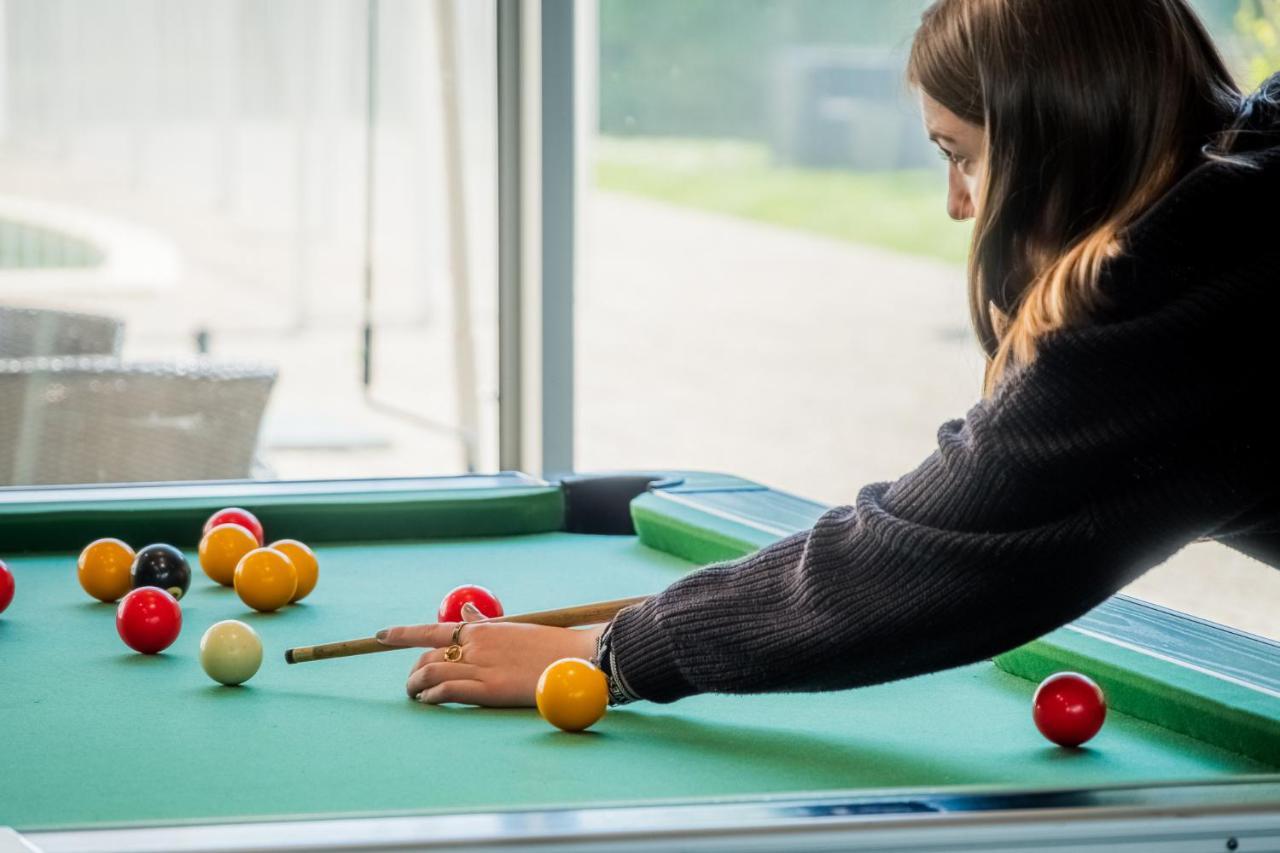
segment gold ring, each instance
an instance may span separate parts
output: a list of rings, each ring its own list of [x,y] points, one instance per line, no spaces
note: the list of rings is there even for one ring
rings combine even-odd
[[[460,644],[460,633],[462,629],[466,624],[465,622],[459,622],[453,631],[451,643],[456,646]]]
[[[462,657],[462,649],[460,645],[455,644],[448,647],[445,651],[444,656],[444,660],[448,662],[459,662]]]

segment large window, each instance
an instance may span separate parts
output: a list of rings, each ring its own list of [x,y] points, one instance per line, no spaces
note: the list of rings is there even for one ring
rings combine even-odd
[[[498,468],[499,332],[499,237],[499,168],[539,168],[499,145],[497,4],[456,0],[0,0],[0,486],[101,481],[443,474]],[[864,483],[897,478],[932,451],[937,427],[978,400],[982,361],[967,322],[963,271],[970,227],[946,218],[943,166],[924,136],[902,69],[923,0],[577,0],[575,47],[577,173],[573,395],[550,384],[525,390],[573,400],[571,454],[577,470],[697,468],[728,471],[831,503],[850,502]],[[1216,545],[1195,545],[1133,586],[1136,594],[1275,636],[1280,574]],[[1245,86],[1279,65],[1275,0],[1199,0],[1195,4]]]
[[[495,241],[495,12],[492,4],[382,0],[162,0],[4,0],[0,5],[0,353],[0,471],[2,484],[123,480],[436,474],[496,466]],[[94,422],[90,441],[67,424]]]
[[[902,80],[906,49],[924,3],[868,0],[601,0],[586,30],[596,41],[583,49],[595,71],[586,84],[596,96],[589,180],[584,188],[578,315],[578,462],[581,467],[687,467],[729,470],[832,503],[852,502],[860,485],[905,474],[933,449],[938,424],[963,414],[979,397],[982,361],[968,322],[963,266],[971,229],[946,218],[943,165],[924,138],[913,97]],[[1216,545],[1196,545],[1134,585],[1136,594],[1275,636],[1280,632],[1280,573]],[[1276,6],[1226,0],[1195,4],[1245,85],[1280,63],[1265,51]]]

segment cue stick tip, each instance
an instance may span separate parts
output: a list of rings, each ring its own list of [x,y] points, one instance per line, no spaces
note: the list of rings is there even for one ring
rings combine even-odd
[[[293,664],[296,662],[294,658],[294,649],[290,648],[285,650],[284,655],[287,664]]]

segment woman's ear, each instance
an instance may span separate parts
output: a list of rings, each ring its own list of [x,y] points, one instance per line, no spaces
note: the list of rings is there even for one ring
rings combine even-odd
[[[989,301],[988,305],[990,321],[994,332],[997,339],[1003,339],[1008,326],[1009,320],[1007,315],[997,307],[994,303]]]

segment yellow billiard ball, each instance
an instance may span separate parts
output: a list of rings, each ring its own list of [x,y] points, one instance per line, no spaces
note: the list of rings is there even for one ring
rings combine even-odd
[[[297,571],[291,560],[283,552],[270,548],[257,548],[246,554],[237,564],[234,574],[234,587],[241,600],[247,605],[262,612],[273,611],[289,603],[297,588]]]
[[[129,592],[132,587],[130,571],[135,555],[133,549],[123,541],[113,538],[102,538],[94,541],[84,548],[78,559],[77,574],[80,585],[87,593],[103,602],[115,602]]]
[[[588,728],[604,715],[608,702],[607,681],[602,671],[588,661],[577,658],[564,658],[553,663],[546,668],[539,679],[536,689],[536,703],[540,714],[548,722],[565,731],[576,732]]]
[[[301,600],[311,593],[315,587],[318,579],[318,560],[314,552],[306,545],[300,541],[289,539],[285,539],[272,543],[268,546],[285,554],[293,563],[297,572],[297,587],[290,602],[296,602]]]
[[[248,624],[235,620],[226,620],[213,624],[202,636],[199,647],[200,665],[212,679],[228,686],[235,686],[248,680],[259,670],[263,655],[262,643],[256,632]]]
[[[204,535],[199,544],[198,555],[201,567],[210,578],[220,584],[227,586],[233,585],[235,570],[240,560],[250,551],[260,547],[252,532],[238,524],[227,523],[215,526]]]

